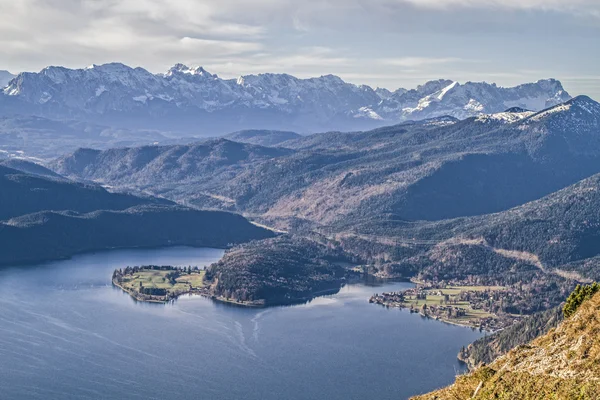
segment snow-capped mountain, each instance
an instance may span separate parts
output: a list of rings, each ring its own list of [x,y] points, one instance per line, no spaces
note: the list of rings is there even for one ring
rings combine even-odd
[[[16,76],[5,70],[0,70],[0,87],[4,87]]]
[[[483,114],[491,114],[498,113],[513,107],[518,107],[528,110],[537,111],[568,101],[571,97],[563,88],[559,80],[549,79],[508,88],[500,87],[494,84],[468,82],[464,84],[447,80],[432,81],[409,91],[396,93],[379,103],[373,110],[378,115],[386,120],[422,119],[445,115],[450,115],[460,119]]]
[[[242,129],[284,129],[304,132],[320,130],[352,130],[384,125],[402,121],[423,119],[446,115],[462,118],[488,113],[497,113],[516,106],[535,111],[566,101],[570,98],[557,80],[545,80],[510,88],[502,88],[493,84],[468,82],[464,84],[446,80],[431,81],[412,90],[399,89],[395,92],[347,83],[338,77],[330,75],[307,79],[301,79],[285,74],[264,74],[243,76],[236,79],[223,79],[201,67],[191,68],[179,63],[163,74],[153,74],[142,68],[132,68],[117,62],[75,70],[62,67],[48,67],[37,73],[22,73],[8,83],[0,96],[0,112],[36,115],[53,118],[72,118],[118,126],[165,129],[176,131],[212,134]]]

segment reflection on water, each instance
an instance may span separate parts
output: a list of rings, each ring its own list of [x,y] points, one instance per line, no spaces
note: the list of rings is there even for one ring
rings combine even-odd
[[[143,264],[208,265],[222,257],[222,251],[210,249],[171,248],[154,250],[122,250],[79,256],[71,260],[0,270],[0,397],[10,399],[162,399],[189,398],[224,399],[400,399],[450,383],[461,368],[456,359],[459,348],[480,336],[471,330],[430,321],[397,309],[387,309],[369,304],[367,300],[375,292],[408,288],[410,283],[388,283],[376,288],[358,284],[346,285],[337,294],[317,298],[303,305],[262,309],[250,309],[218,304],[197,296],[184,296],[169,305],[138,303],[109,283],[114,268]]]

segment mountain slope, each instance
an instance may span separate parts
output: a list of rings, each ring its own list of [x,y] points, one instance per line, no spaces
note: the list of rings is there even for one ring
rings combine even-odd
[[[169,204],[168,201],[149,198],[144,199],[135,196],[111,193],[98,186],[77,183],[61,178],[48,178],[37,175],[33,175],[2,166],[0,166],[0,213],[0,220],[4,220],[22,215],[48,210],[70,210],[80,212],[88,212],[100,209],[106,209],[121,210],[143,204]]]
[[[233,201],[228,196],[218,194],[219,188],[223,187],[234,177],[252,169],[254,165],[292,154],[294,150],[258,146],[234,142],[224,139],[217,139],[189,145],[165,146],[150,146],[135,148],[112,149],[104,151],[81,149],[72,154],[57,159],[50,165],[53,169],[69,176],[87,180],[95,180],[123,187],[128,187],[143,191],[151,191],[156,194],[168,195],[184,202],[204,207],[213,207],[228,209],[233,208]],[[186,193],[181,197],[179,193]]]
[[[26,173],[32,175],[37,175],[42,177],[51,178],[59,178],[57,179],[64,178],[47,168],[39,164],[23,159],[13,158],[8,159],[0,161],[0,165],[9,168]]]
[[[416,276],[419,281],[432,282],[457,282],[461,284],[505,286],[508,291],[495,306],[493,311],[515,314],[530,314],[556,307],[577,284],[600,279],[600,173],[541,199],[499,213],[440,221],[403,221],[390,214],[358,221],[347,227],[352,233],[343,235],[344,247],[360,255],[368,254],[378,248],[379,259],[388,259],[388,264],[377,268],[388,276]]]
[[[20,114],[41,116],[49,118],[68,118],[138,129],[159,129],[197,134],[213,135],[244,129],[274,129],[304,132],[331,130],[363,129],[411,119],[421,119],[447,115],[463,118],[480,114],[500,112],[511,107],[518,106],[536,111],[565,101],[570,98],[557,80],[544,80],[511,88],[502,88],[485,83],[467,83],[463,85],[444,80],[428,82],[414,90],[378,91],[364,85],[358,86],[345,82],[337,76],[329,75],[316,78],[301,79],[285,74],[264,74],[243,76],[237,79],[222,79],[200,67],[190,68],[179,63],[164,74],[153,74],[141,68],[131,68],[117,62],[74,70],[61,67],[48,67],[37,73],[20,73],[0,94],[0,109],[4,115]]]
[[[76,168],[78,153],[61,158],[51,166],[58,173],[83,179],[100,180],[111,185],[145,190],[182,202],[189,201],[198,193],[215,199],[226,199],[226,208],[274,219],[296,218],[323,225],[343,225],[387,214],[406,220],[435,220],[502,211],[547,195],[600,171],[600,105],[585,96],[581,96],[536,114],[517,110],[459,121],[447,117],[397,125],[364,132],[316,134],[280,143],[288,150],[274,149],[266,156],[226,163],[212,163],[207,155],[199,155],[191,165],[212,165],[209,169],[166,163],[172,172],[167,183],[155,172],[161,168],[161,159],[147,153],[151,162],[132,167],[110,157],[111,151],[94,156],[87,171],[85,162]],[[178,147],[161,147],[154,150],[161,153],[177,152]],[[190,167],[196,172],[191,182],[185,173]]]
[[[420,119],[449,115],[462,119],[481,114],[497,113],[513,107],[518,107],[535,111],[544,109],[566,101],[571,98],[558,80],[551,79],[521,85],[511,88],[502,88],[493,84],[468,82],[462,85],[457,82],[442,80],[430,82],[415,89],[405,92],[396,93],[385,99],[373,109],[379,115],[389,120]]]
[[[576,313],[547,334],[526,345],[518,347],[489,365],[478,369],[467,375],[458,377],[452,386],[426,395],[414,397],[414,400],[513,399],[552,399],[564,400],[571,399],[592,400],[600,397],[600,367],[598,363],[600,356],[600,294],[596,294],[592,299],[584,302]]]

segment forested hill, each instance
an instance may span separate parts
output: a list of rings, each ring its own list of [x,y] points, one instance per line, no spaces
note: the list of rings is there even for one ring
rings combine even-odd
[[[0,223],[0,241],[9,251],[0,252],[0,265],[31,263],[69,257],[75,254],[95,250],[123,248],[170,246],[186,246],[222,248],[256,239],[268,238],[274,236],[271,232],[251,224],[241,216],[225,212],[211,211],[200,211],[178,206],[162,205],[135,206],[125,210],[104,210],[87,213],[45,211],[14,218]]]
[[[142,198],[130,195],[111,193],[99,186],[78,183],[59,177],[45,177],[20,171],[0,165],[0,221],[21,215],[48,210],[70,210],[80,212],[88,212],[100,209],[115,210],[120,210],[144,204],[169,204],[169,201],[152,198]]]
[[[412,238],[414,243],[426,243],[432,249],[430,254],[439,257],[459,249],[473,253],[478,252],[489,253],[504,259],[523,262],[543,272],[561,274],[581,279],[600,279],[600,173],[543,198],[503,212],[475,217],[461,218],[436,222],[423,221],[415,223],[409,223],[396,219],[390,215],[374,220],[365,220],[354,226],[355,231],[367,235],[392,238]],[[444,266],[440,265],[439,272],[450,275],[457,271],[452,268],[453,263],[446,262]],[[494,272],[494,263],[487,263],[480,271],[472,270],[471,272],[490,274]],[[411,244],[411,240],[403,241]],[[462,273],[466,273],[466,267]]]
[[[226,252],[222,260],[211,266],[205,278],[211,283],[211,293],[224,300],[266,305],[290,304],[309,300],[319,293],[338,290],[345,281],[346,272],[339,262],[349,261],[348,255],[316,240],[286,236],[281,236],[273,239],[252,242],[238,246]]]
[[[233,185],[233,181],[241,175],[252,174],[256,165],[293,154],[293,150],[260,146],[235,142],[225,139],[216,139],[189,145],[150,146],[127,148],[117,148],[104,151],[81,149],[73,153],[57,159],[49,166],[59,173],[76,179],[93,180],[119,187],[158,194],[186,204],[191,204],[206,208],[216,208],[241,211],[235,207],[236,198],[243,195],[244,187],[232,188],[236,193],[223,192],[223,188]],[[248,176],[248,183],[259,180],[258,176],[254,177]]]
[[[169,201],[150,197],[138,197],[126,194],[112,193],[99,186],[78,183],[59,177],[46,177],[0,166],[0,241],[4,250],[0,254],[0,265],[36,262],[70,256],[77,253],[94,250],[128,247],[145,247],[175,245],[206,246],[223,248],[252,240],[272,237],[274,233],[252,224],[240,215],[216,211],[200,211],[176,205]]]

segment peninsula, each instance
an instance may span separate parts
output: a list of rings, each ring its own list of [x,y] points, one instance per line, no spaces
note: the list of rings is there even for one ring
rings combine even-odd
[[[196,267],[181,267],[149,265],[145,266],[126,267],[125,269],[118,269],[113,272],[112,283],[126,292],[138,301],[164,303],[173,300],[182,295],[187,294],[209,295],[204,282],[205,271]]]

